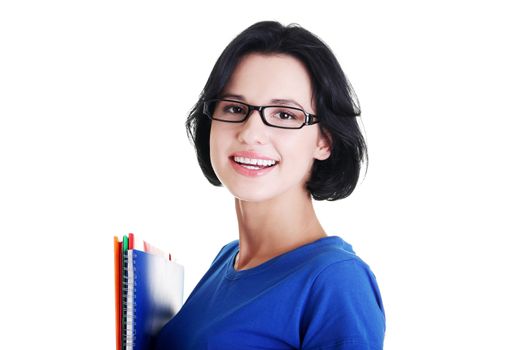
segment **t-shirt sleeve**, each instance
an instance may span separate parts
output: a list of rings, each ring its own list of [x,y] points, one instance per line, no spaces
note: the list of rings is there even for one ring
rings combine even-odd
[[[332,263],[322,270],[313,283],[305,305],[303,317],[301,323],[302,349],[307,350],[374,350],[383,349],[383,345],[386,323],[382,300],[375,276],[366,264],[361,259],[351,259]]]

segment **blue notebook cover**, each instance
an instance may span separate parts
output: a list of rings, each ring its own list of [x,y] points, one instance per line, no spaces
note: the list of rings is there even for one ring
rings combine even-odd
[[[127,350],[149,350],[156,333],[181,309],[183,297],[183,283],[184,275],[183,266],[162,256],[152,254],[137,250],[128,250],[128,306],[128,323],[127,327],[128,339],[133,339],[127,343]]]

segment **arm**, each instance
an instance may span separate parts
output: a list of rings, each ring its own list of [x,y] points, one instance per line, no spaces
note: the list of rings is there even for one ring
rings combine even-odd
[[[305,306],[301,325],[302,349],[309,350],[317,349],[342,350],[373,350],[382,349],[385,330],[385,316],[381,297],[374,274],[361,259],[350,259],[333,263],[321,271],[313,283]]]

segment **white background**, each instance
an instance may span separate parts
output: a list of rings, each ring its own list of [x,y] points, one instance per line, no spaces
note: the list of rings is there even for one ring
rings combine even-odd
[[[370,155],[369,171],[354,193],[344,201],[315,203],[321,222],[329,234],[342,236],[373,269],[382,292],[387,318],[385,349],[524,349],[525,303],[523,236],[524,189],[523,182],[524,89],[523,14],[514,1],[368,1],[344,2],[241,1],[205,3],[106,1],[3,1],[0,6],[0,177],[1,288],[0,307],[2,348],[51,348],[110,349],[114,347],[113,236],[134,233],[171,252],[185,267],[185,299],[223,245],[238,238],[233,199],[226,189],[213,187],[203,177],[185,132],[184,120],[196,101],[220,52],[237,34],[258,20],[276,20],[286,24],[295,22],[316,34],[331,47],[359,96]]]

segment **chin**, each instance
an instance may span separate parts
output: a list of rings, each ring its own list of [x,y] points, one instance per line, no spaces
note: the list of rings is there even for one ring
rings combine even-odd
[[[283,185],[285,184],[280,184],[279,187],[271,186],[258,186],[258,188],[253,186],[247,187],[243,187],[236,185],[230,187],[226,186],[230,193],[236,198],[243,201],[250,202],[262,202],[272,200],[282,196],[283,200],[286,196],[290,200],[295,200],[297,196],[297,190],[302,192],[300,188],[295,186],[287,187]]]
[[[250,202],[263,202],[275,197],[275,195],[267,191],[255,190],[235,190],[229,189],[230,193],[236,198],[243,201]]]

